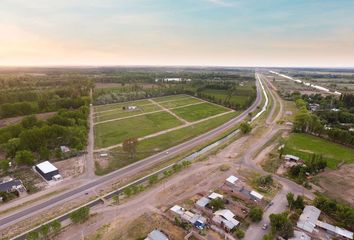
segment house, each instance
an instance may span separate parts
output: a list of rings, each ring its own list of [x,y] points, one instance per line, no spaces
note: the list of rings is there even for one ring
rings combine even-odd
[[[219,210],[214,213],[213,222],[220,225],[226,229],[228,231],[230,231],[236,227],[241,223],[234,218],[235,216],[230,210],[226,209],[221,209],[223,210]]]
[[[295,161],[296,162],[300,160],[300,158],[296,156],[288,154],[287,153],[284,157],[285,160],[288,161]]]
[[[15,179],[10,179],[10,180],[0,183],[0,192],[4,192],[21,191],[21,192],[25,189],[21,180]]]
[[[207,197],[212,200],[213,200],[218,198],[223,199],[223,195],[213,192]]]
[[[313,206],[307,205],[304,209],[302,213],[299,218],[298,222],[297,223],[297,227],[310,233],[312,233],[314,230],[316,226],[316,224],[321,212],[320,210]]]
[[[203,197],[201,198],[196,202],[196,206],[202,208],[206,207],[207,203],[208,205],[211,200],[205,197]]]
[[[340,237],[353,240],[353,232],[351,232],[345,229],[335,226],[332,225],[318,220],[316,224],[317,226],[318,227],[325,230],[326,232],[335,237]]]
[[[147,240],[169,240],[167,236],[159,230],[156,229],[154,230],[148,234],[148,236],[144,239]]]
[[[264,196],[261,194],[255,191],[251,191],[250,194],[250,195],[253,200],[260,201],[262,200]]]
[[[59,177],[55,175],[59,175],[59,170],[52,164],[48,161],[47,161],[40,163],[35,166],[35,170],[45,179],[48,181],[52,180],[54,176]]]
[[[174,214],[180,216],[185,212],[185,209],[179,206],[180,205],[176,205],[172,207],[171,206],[170,211]]]
[[[311,240],[311,236],[310,238],[306,233],[299,231],[295,230],[294,232],[294,236],[291,238],[288,239],[290,240]]]
[[[232,175],[230,176],[226,179],[226,184],[233,186],[237,184],[236,183],[238,180],[239,179],[235,176]]]
[[[196,214],[189,211],[187,211],[183,208],[177,205],[176,205],[169,209],[172,211],[174,215],[181,217],[182,221],[184,221],[190,223],[194,226],[199,229],[204,229],[206,224],[206,218],[200,215],[201,214]]]

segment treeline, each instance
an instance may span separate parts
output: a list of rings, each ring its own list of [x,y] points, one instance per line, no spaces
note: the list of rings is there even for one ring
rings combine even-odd
[[[347,204],[339,203],[336,201],[322,195],[321,196],[317,196],[314,201],[314,205],[321,210],[326,214],[337,221],[340,225],[342,227],[348,229],[352,231],[354,230],[354,208]]]
[[[52,117],[45,121],[38,120],[35,116],[24,117],[20,124],[13,125],[0,129],[0,150],[5,154],[7,161],[1,161],[1,165],[5,168],[9,161],[15,160],[14,163],[20,165],[31,165],[40,160],[46,160],[52,158],[60,158],[62,153],[59,146],[68,146],[73,150],[83,150],[86,146],[88,127],[87,119],[89,111],[88,106],[83,106],[76,110],[62,110]]]
[[[297,132],[309,133],[317,136],[327,138],[335,142],[347,145],[354,146],[354,133],[349,131],[338,128],[333,126],[331,127],[325,127],[325,123],[321,121],[320,117],[315,114],[307,110],[307,104],[304,100],[299,98],[295,101],[297,106],[300,110],[295,117],[294,126],[294,130]],[[329,111],[331,110],[326,110]]]

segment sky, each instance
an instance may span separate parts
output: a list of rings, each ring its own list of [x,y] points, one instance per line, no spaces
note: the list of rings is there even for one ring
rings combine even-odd
[[[348,0],[59,0],[0,0],[0,66],[74,65],[76,66],[127,65],[242,66],[275,66],[284,67],[288,66],[317,67],[354,67],[354,0]]]

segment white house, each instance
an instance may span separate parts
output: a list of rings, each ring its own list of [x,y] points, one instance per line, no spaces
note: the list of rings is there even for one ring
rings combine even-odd
[[[231,230],[239,225],[239,221],[238,221],[234,218],[235,216],[231,211],[227,209],[222,209],[224,210],[219,210],[214,213],[214,216],[212,220],[216,223],[221,225],[225,227],[227,230]]]

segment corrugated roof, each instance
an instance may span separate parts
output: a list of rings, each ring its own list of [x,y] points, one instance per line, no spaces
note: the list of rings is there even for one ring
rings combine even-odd
[[[298,222],[297,223],[297,227],[309,232],[312,233],[316,225],[316,224],[321,212],[320,210],[313,206],[307,205],[304,209],[302,213],[299,218]]]
[[[153,230],[148,236],[146,239],[147,240],[169,240],[166,235],[161,232],[162,231],[157,230]]]
[[[345,229],[335,226],[332,225],[321,221],[317,221],[316,225],[322,228],[337,234],[341,236],[345,237],[349,239],[353,239],[353,232],[351,232]]]
[[[250,194],[252,196],[260,200],[264,199],[263,198],[263,195],[255,191],[251,191]]]
[[[212,193],[207,197],[210,199],[222,198],[221,199],[223,198],[223,195],[213,192],[214,193]]]
[[[196,204],[197,205],[201,207],[205,207],[210,201],[211,200],[205,197],[203,197],[197,201]]]

